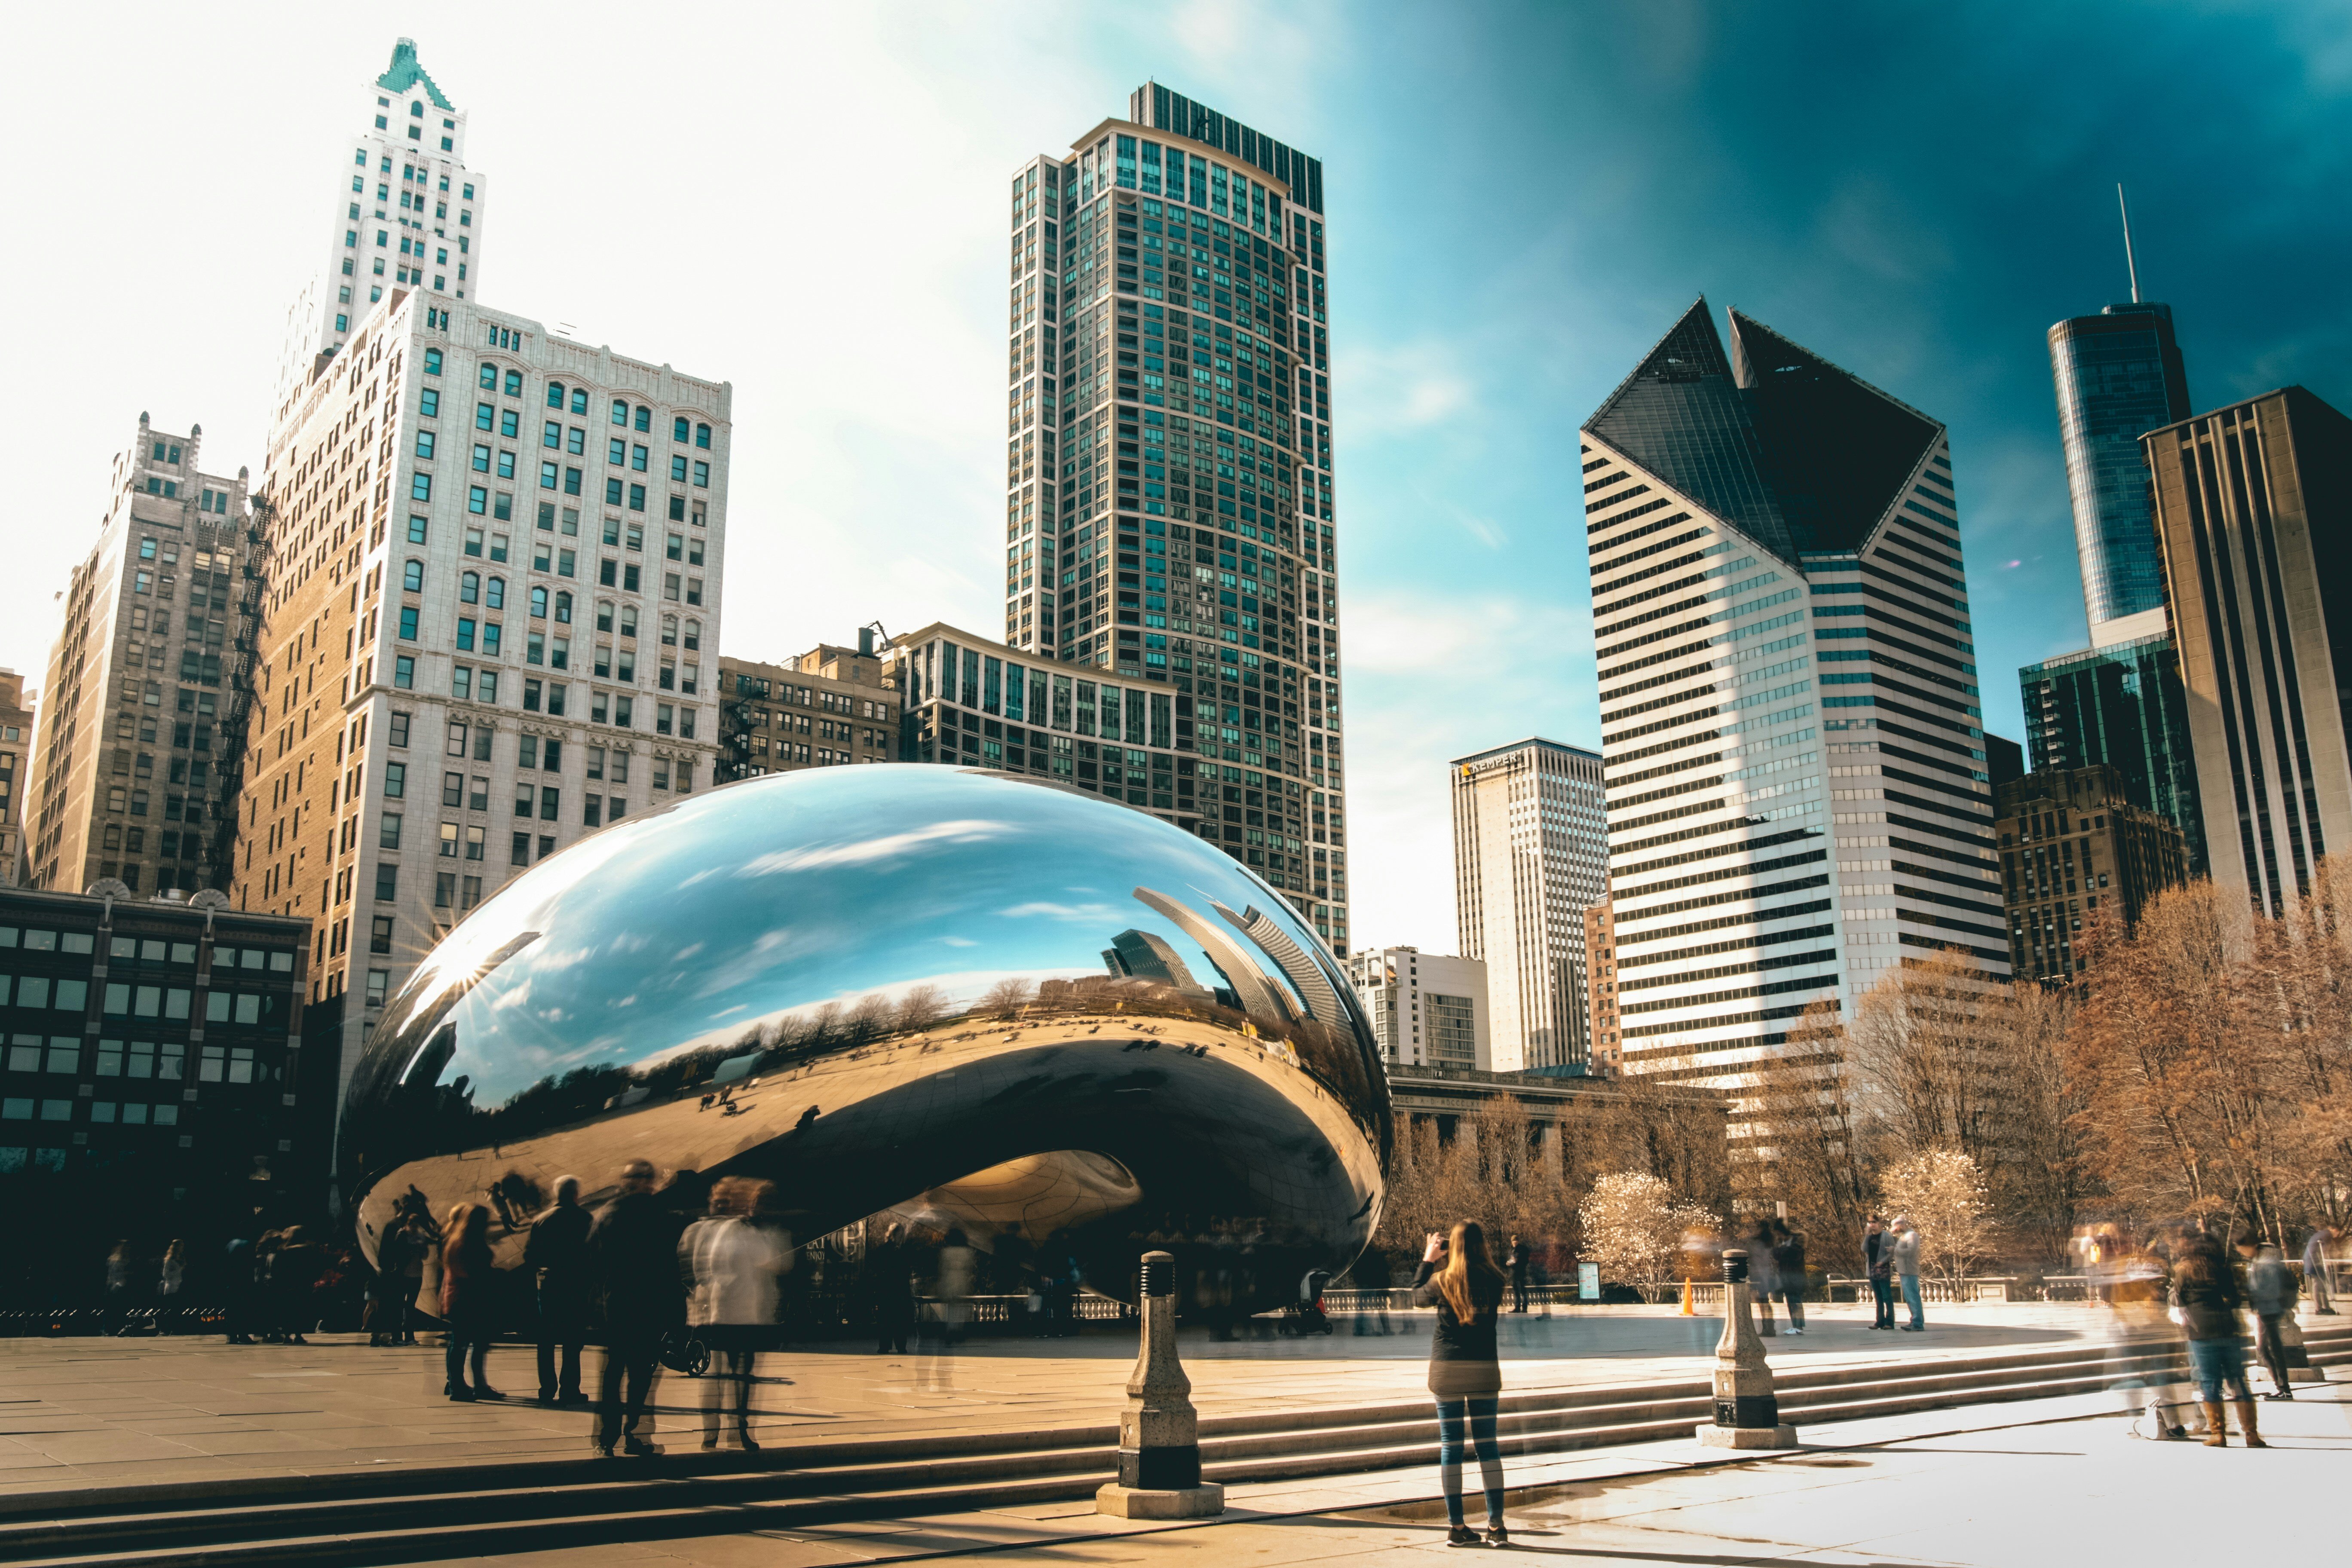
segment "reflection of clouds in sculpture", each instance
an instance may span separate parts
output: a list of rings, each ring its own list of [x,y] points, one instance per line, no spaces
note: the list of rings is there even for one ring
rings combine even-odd
[[[344,1134],[353,1180],[475,1181],[495,1161],[572,1160],[594,1191],[599,1160],[631,1147],[665,1167],[765,1174],[792,1189],[808,1224],[843,1222],[1019,1159],[1030,1174],[986,1188],[1001,1194],[1078,1179],[1056,1152],[1093,1150],[1133,1174],[1146,1203],[1183,1204],[1203,1215],[1243,1215],[1338,1252],[1360,1240],[1390,1136],[1386,1099],[1369,1032],[1313,936],[1278,894],[1213,847],[1156,820],[1069,792],[956,769],[821,770],[728,787],[611,828],[519,878],[466,921],[388,1007],[355,1075]],[[1099,1194],[1036,1208],[1116,1225]],[[733,1091],[724,1117],[698,1111],[723,1063]]]

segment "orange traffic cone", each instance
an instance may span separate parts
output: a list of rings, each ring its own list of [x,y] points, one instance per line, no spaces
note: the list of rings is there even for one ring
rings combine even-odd
[[[1680,1316],[1695,1316],[1694,1304],[1694,1294],[1692,1281],[1686,1278],[1684,1282],[1681,1297]]]

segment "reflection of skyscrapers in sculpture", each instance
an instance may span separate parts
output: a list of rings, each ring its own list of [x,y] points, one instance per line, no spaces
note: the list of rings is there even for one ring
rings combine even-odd
[[[1176,925],[1202,947],[1208,959],[1223,975],[1241,1012],[1280,1019],[1289,1018],[1294,1012],[1281,988],[1234,938],[1179,902],[1147,888],[1137,888],[1133,896],[1140,902]]]
[[[1112,947],[1103,952],[1106,966],[1112,974],[1166,984],[1181,993],[1201,996],[1210,995],[1209,989],[1201,985],[1171,945],[1156,934],[1130,929],[1114,936]]]
[[[1247,935],[1257,947],[1272,958],[1290,982],[1310,1017],[1325,1023],[1337,1023],[1342,1016],[1337,991],[1313,957],[1279,929],[1279,925],[1253,905],[1241,914],[1212,900],[1212,907],[1220,917]]]
[[[1570,1068],[1590,1061],[1590,1029],[1585,1003],[1584,909],[1606,896],[1606,833],[1601,757],[1594,752],[1534,738],[1454,760],[1452,800],[1459,943],[1463,956],[1486,963],[1492,1060],[1498,1070]]]

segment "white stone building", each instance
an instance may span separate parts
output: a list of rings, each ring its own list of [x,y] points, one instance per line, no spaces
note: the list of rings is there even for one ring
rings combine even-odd
[[[1469,1068],[1492,1071],[1494,1051],[1490,1037],[1488,966],[1479,960],[1423,952],[1409,945],[1358,952],[1346,961],[1350,981],[1371,1020],[1385,1061],[1394,1066]]]
[[[425,289],[397,292],[327,361],[282,426],[268,468],[269,582],[233,892],[240,907],[312,918],[314,1004],[343,1007],[341,1056],[348,1072],[383,1002],[436,941],[511,875],[602,826],[716,782],[718,661],[732,387],[549,334],[538,322]]]

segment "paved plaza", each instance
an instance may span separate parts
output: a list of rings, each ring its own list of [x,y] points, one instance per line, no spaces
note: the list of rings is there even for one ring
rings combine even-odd
[[[313,1335],[308,1346],[226,1346],[219,1338],[0,1340],[0,1492],[343,1471],[352,1468],[581,1458],[588,1447],[589,1414],[539,1406],[530,1347],[502,1345],[490,1357],[490,1382],[511,1396],[506,1403],[457,1405],[442,1398],[439,1346],[372,1349],[361,1336]],[[1136,1349],[1132,1331],[1105,1330],[1069,1341],[973,1340],[950,1357],[877,1356],[862,1342],[784,1350],[762,1359],[757,1433],[763,1445],[1103,1425],[1115,1421]],[[1213,1341],[1187,1330],[1181,1345],[1203,1417],[1423,1400],[1427,1315],[1394,1314],[1388,1335],[1353,1333],[1346,1318],[1331,1338]],[[1717,1318],[1681,1318],[1669,1308],[1608,1308],[1504,1321],[1506,1384],[1514,1392],[1648,1383],[1704,1374],[1721,1328]],[[1925,1336],[1869,1331],[1866,1307],[1816,1307],[1808,1335],[1771,1342],[1778,1365],[1835,1366],[2061,1346],[2101,1331],[2105,1314],[2081,1307],[1979,1304],[1947,1309]],[[659,1441],[698,1442],[702,1383],[667,1374],[656,1396]],[[591,1386],[599,1352],[586,1354]]]
[[[2104,1396],[2050,1399],[1841,1424],[1801,1434],[1804,1448],[1780,1458],[1735,1461],[1687,1441],[1628,1446],[1510,1467],[1512,1552],[1603,1567],[1794,1563],[1873,1568],[2074,1568],[2112,1554],[2167,1562],[2308,1561],[2341,1547],[2340,1500],[2352,1448],[2352,1382],[2305,1389],[2294,1404],[2261,1405],[2267,1451],[2138,1440]],[[1083,1502],[647,1543],[452,1559],[476,1568],[810,1568],[966,1559],[1000,1565],[1363,1565],[1411,1562],[1447,1550],[1433,1471],[1234,1487],[1225,1519],[1201,1525],[1155,1525],[1103,1518]]]

